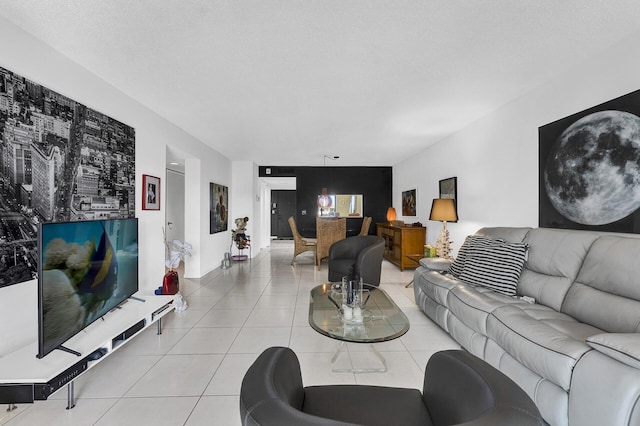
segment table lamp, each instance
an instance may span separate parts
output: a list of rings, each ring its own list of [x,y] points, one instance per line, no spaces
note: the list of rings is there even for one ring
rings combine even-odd
[[[457,221],[458,217],[456,211],[455,200],[438,198],[439,199],[433,199],[429,220],[438,221],[443,221],[443,228],[437,241],[436,248],[436,252],[438,256],[446,259],[450,259],[451,245],[452,243],[449,239],[449,233],[446,227],[447,221]]]
[[[387,211],[387,213],[386,217],[388,221],[390,224],[394,221],[396,220],[396,211],[394,207],[389,207]]]

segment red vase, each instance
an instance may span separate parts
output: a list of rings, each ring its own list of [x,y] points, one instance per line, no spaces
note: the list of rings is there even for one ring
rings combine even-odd
[[[164,295],[172,295],[176,294],[179,290],[179,279],[177,271],[173,270],[169,270],[164,276],[163,280],[162,293]]]

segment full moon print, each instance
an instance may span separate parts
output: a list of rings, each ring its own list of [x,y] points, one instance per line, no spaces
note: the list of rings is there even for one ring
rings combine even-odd
[[[579,224],[588,225],[605,225],[627,217],[640,207],[640,117],[627,112],[612,110],[606,110],[593,113],[578,120],[569,126],[554,143],[544,165],[544,185],[548,198],[555,209],[564,217]]]

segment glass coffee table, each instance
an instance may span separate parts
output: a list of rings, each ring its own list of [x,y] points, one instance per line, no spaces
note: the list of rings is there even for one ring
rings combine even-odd
[[[409,330],[409,320],[383,289],[377,287],[364,284],[366,304],[364,306],[362,318],[346,320],[341,314],[339,308],[341,304],[342,296],[338,283],[326,283],[312,289],[310,294],[309,317],[309,323],[313,329],[324,335],[342,342],[332,357],[331,362],[334,363],[343,349],[346,342],[361,343],[368,343],[377,357],[382,363],[383,367],[373,368],[334,369],[333,372],[351,372],[358,373],[387,371],[386,361],[372,343],[389,341],[400,337]]]

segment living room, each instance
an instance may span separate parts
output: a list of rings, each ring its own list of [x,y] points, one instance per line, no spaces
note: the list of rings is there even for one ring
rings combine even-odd
[[[398,216],[408,223],[418,221],[428,227],[427,242],[434,245],[442,224],[428,219],[432,199],[438,197],[438,180],[454,176],[458,179],[458,206],[459,222],[447,225],[456,250],[469,234],[485,226],[538,226],[538,129],[543,125],[637,90],[640,59],[635,53],[640,36],[640,30],[634,30],[593,50],[580,40],[573,40],[572,51],[585,50],[585,54],[577,53],[568,60],[561,56],[547,58],[546,73],[542,81],[529,75],[503,76],[536,82],[474,121],[425,148],[417,141],[418,148],[396,163],[384,165],[392,167],[392,204],[400,211],[402,192],[413,188],[417,191],[416,216]],[[0,37],[5,40],[0,66],[72,98],[136,128],[136,178],[141,180],[142,174],[165,177],[168,146],[180,153],[185,160],[185,208],[193,214],[185,224],[185,240],[193,245],[193,254],[185,264],[185,278],[199,279],[215,272],[229,247],[229,232],[209,234],[209,183],[214,182],[229,186],[229,218],[249,216],[248,232],[251,236],[255,257],[271,245],[266,227],[264,199],[268,190],[260,180],[258,168],[273,164],[257,164],[250,158],[229,158],[163,117],[161,113],[136,101],[127,94],[127,86],[116,87],[49,46],[46,41],[33,36],[4,16],[0,18]],[[165,225],[164,211],[144,211],[136,204],[136,215],[140,220],[140,287],[150,293],[162,282],[165,255],[162,230]],[[3,318],[10,318],[25,308],[15,301],[34,297],[36,284],[0,288],[0,309]],[[7,340],[18,344],[25,338],[9,319],[0,323],[0,332]],[[409,282],[411,273],[399,275],[389,270],[394,282]],[[428,133],[421,123],[417,135]],[[541,35],[541,43],[555,43]],[[165,188],[163,178],[160,188],[164,196]],[[606,32],[607,24],[596,30]]]
[[[530,88],[484,117],[437,143],[393,165],[393,206],[400,206],[402,191],[417,188],[417,217],[406,219],[427,224],[431,200],[438,196],[438,180],[452,176],[458,176],[460,222],[450,225],[452,240],[457,243],[484,224],[520,225],[536,225],[538,192],[537,167],[538,127],[574,113],[636,90],[635,77],[638,64],[635,56],[627,54],[636,39],[634,34],[602,49],[593,56],[573,59],[573,63],[563,64],[562,58],[557,58],[558,66],[549,65],[550,71],[544,83]],[[186,224],[185,239],[195,247],[187,268],[187,276],[201,276],[215,268],[229,247],[226,236],[199,232],[208,229],[208,184],[213,181],[230,187],[229,217],[249,216],[257,219],[249,221],[248,232],[255,238],[254,247],[266,247],[269,242],[264,240],[256,198],[261,193],[257,170],[259,165],[250,160],[231,160],[128,97],[16,26],[8,21],[2,27],[6,40],[15,40],[5,47],[3,66],[106,113],[136,128],[136,172],[161,177],[165,174],[166,146],[174,147],[185,157],[186,163],[187,209],[198,215]],[[143,275],[156,283],[163,274],[154,266],[163,262],[162,231],[164,220],[161,213],[143,212],[141,230],[146,248],[141,262]],[[437,234],[432,231],[427,237],[429,243],[435,243]],[[42,63],[52,64],[43,68]]]

